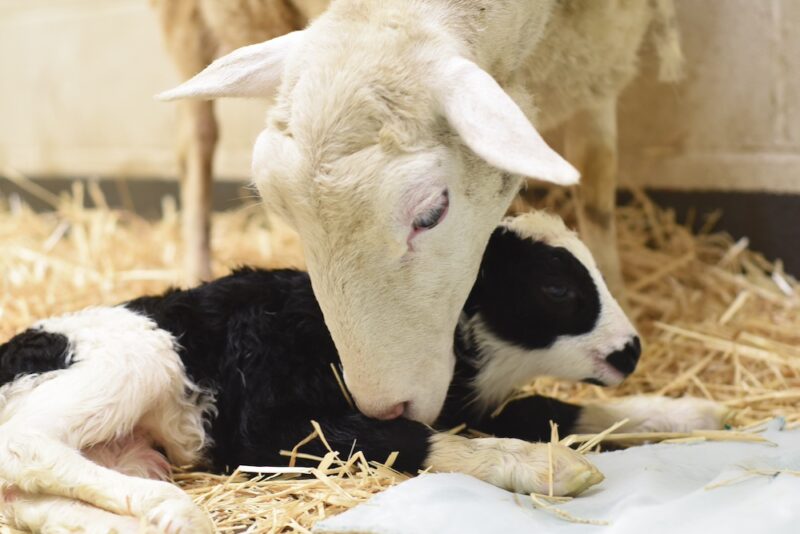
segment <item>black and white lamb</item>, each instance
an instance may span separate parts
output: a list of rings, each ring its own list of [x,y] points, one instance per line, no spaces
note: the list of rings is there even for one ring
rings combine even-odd
[[[415,474],[420,469],[463,472],[506,489],[523,492],[547,492],[549,467],[547,441],[552,419],[564,433],[598,431],[627,416],[629,430],[719,428],[724,412],[718,405],[702,400],[641,397],[580,407],[537,395],[512,401],[496,416],[489,415],[520,386],[542,374],[605,385],[617,384],[635,370],[641,347],[634,328],[609,292],[586,246],[557,218],[537,212],[506,220],[494,233],[485,252],[479,276],[466,303],[454,339],[454,378],[435,428],[444,429],[461,424],[496,437],[471,439],[443,433],[410,419],[369,419],[350,406],[331,367],[341,366],[306,274],[298,271],[245,269],[190,290],[175,290],[112,307],[98,307],[40,321],[0,347],[0,470],[6,514],[15,526],[36,531],[55,529],[138,531],[140,519],[157,532],[214,532],[209,520],[180,489],[166,482],[170,462],[225,471],[240,465],[282,465],[288,460],[278,451],[291,448],[311,432],[310,420],[318,421],[329,444],[344,456],[354,448],[381,462],[398,450],[396,468]],[[558,495],[577,494],[603,479],[587,459],[558,444],[554,448],[553,490]],[[319,441],[309,442],[302,450],[319,456],[326,452]]]

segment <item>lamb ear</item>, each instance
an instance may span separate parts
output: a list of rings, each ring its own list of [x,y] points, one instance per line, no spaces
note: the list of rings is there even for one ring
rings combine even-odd
[[[518,106],[490,75],[474,63],[462,57],[457,56],[444,61],[443,82],[439,89],[439,99],[448,122],[468,147],[489,164],[504,171],[561,185],[577,184],[580,176],[579,172],[555,151],[549,147]]]
[[[303,31],[296,31],[261,43],[242,47],[216,60],[192,78],[172,89],[159,94],[156,98],[163,100],[171,100],[188,98],[209,100],[222,97],[242,97],[263,98],[270,97],[275,91],[280,83],[285,59],[303,40]]]

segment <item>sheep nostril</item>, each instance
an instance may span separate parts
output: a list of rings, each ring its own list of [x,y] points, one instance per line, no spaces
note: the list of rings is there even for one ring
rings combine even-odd
[[[627,343],[623,349],[614,352],[607,357],[606,361],[616,369],[625,375],[630,375],[635,369],[641,354],[641,341],[636,335],[631,341]]]

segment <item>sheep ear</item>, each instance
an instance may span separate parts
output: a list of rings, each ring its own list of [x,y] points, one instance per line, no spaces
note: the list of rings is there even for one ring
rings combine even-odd
[[[171,100],[188,98],[209,100],[222,97],[241,97],[264,98],[272,96],[280,83],[285,59],[303,40],[303,31],[296,31],[261,43],[242,47],[214,61],[202,71],[182,84],[156,96],[161,100]]]
[[[489,164],[504,171],[561,185],[577,184],[580,173],[556,152],[548,146],[518,106],[490,75],[471,61],[457,56],[445,61],[443,83],[439,90],[439,100],[447,120],[468,147]]]

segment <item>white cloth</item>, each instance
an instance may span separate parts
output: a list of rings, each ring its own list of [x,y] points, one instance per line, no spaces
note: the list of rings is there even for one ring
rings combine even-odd
[[[800,478],[789,474],[753,477],[740,482],[710,489],[705,486],[737,478],[749,469],[800,471],[800,430],[781,431],[782,421],[776,419],[762,435],[777,445],[735,442],[706,442],[691,444],[655,444],[592,455],[591,459],[606,477],[603,482],[572,501],[555,505],[575,517],[608,521],[607,527],[569,522],[541,509],[535,509],[527,495],[515,495],[463,474],[428,474],[409,480],[344,513],[316,524],[315,533],[416,534],[526,533],[603,534],[737,534],[800,534]]]

